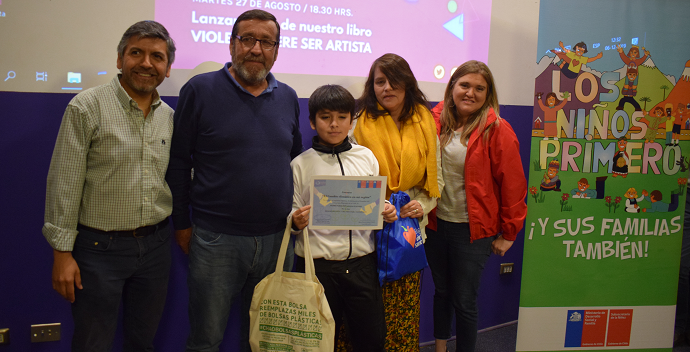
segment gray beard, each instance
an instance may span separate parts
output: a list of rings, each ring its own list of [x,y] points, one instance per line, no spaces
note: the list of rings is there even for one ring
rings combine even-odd
[[[247,83],[251,85],[255,85],[259,84],[264,81],[269,72],[266,68],[263,68],[257,72],[251,72],[244,66],[244,62],[242,62],[238,65],[236,65],[235,70],[240,78]]]

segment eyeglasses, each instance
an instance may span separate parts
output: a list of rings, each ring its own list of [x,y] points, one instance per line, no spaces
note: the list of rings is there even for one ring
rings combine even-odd
[[[250,49],[254,47],[257,41],[259,42],[262,49],[267,51],[272,50],[278,45],[278,42],[270,40],[263,39],[257,39],[253,37],[249,36],[242,36],[236,35],[235,37],[241,42],[246,49]]]

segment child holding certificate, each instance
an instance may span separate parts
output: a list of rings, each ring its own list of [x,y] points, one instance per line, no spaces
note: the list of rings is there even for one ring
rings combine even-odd
[[[336,346],[338,332],[343,322],[347,325],[354,351],[383,351],[386,332],[383,303],[378,278],[373,230],[316,230],[308,229],[316,274],[324,289],[336,323]],[[294,184],[293,207],[293,233],[299,233],[308,225],[310,207],[310,178],[317,175],[379,176],[379,165],[373,153],[365,147],[349,144],[348,133],[352,125],[356,99],[344,88],[337,85],[327,85],[317,88],[311,96],[308,104],[310,125],[317,133],[313,140],[313,147],[297,157],[291,162]],[[304,271],[304,246],[300,235],[296,240],[295,250],[297,271]],[[395,207],[386,203],[382,214],[385,222],[392,222],[397,219]]]

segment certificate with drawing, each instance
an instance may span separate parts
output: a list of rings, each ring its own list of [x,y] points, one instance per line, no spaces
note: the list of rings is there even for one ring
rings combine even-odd
[[[313,176],[310,185],[312,207],[310,212],[309,227],[313,229],[352,229],[363,230],[380,229],[384,226],[382,214],[385,202],[386,176],[369,177],[363,176]]]

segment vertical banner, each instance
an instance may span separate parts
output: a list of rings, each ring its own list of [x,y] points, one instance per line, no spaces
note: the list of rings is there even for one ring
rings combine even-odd
[[[659,1],[626,0],[592,1],[541,0],[528,192],[524,255],[517,344],[517,351],[540,351],[632,349],[646,351],[672,351],[672,345],[683,219],[690,154],[690,40],[687,27],[690,2],[685,0]]]

